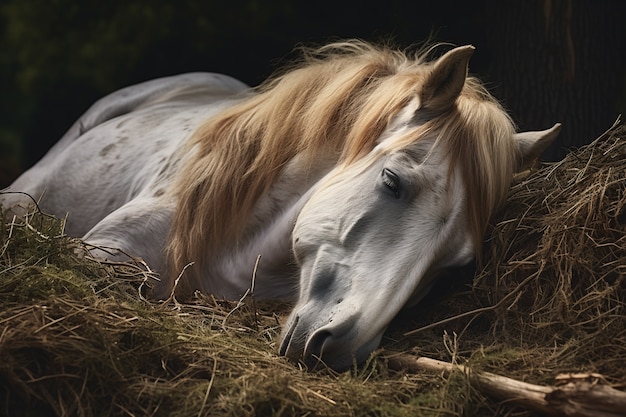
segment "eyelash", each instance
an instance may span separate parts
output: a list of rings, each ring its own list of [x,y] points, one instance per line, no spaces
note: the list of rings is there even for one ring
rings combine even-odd
[[[400,181],[398,175],[392,171],[384,167],[381,174],[382,180],[383,185],[392,192],[397,199],[400,195]]]

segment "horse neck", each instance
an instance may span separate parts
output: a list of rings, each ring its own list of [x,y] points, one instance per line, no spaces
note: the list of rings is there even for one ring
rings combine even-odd
[[[270,189],[268,193],[261,198],[250,215],[244,233],[235,250],[227,250],[219,255],[214,261],[206,263],[207,270],[199,276],[211,277],[210,288],[204,288],[214,294],[231,299],[239,298],[252,284],[252,277],[255,277],[255,295],[260,298],[283,299],[293,299],[297,294],[297,280],[292,251],[292,232],[297,217],[322,177],[335,166],[322,157],[313,165],[303,162],[302,158],[296,157],[288,163],[276,182]],[[255,262],[260,255],[259,263],[255,271]],[[198,283],[201,287],[206,283]]]

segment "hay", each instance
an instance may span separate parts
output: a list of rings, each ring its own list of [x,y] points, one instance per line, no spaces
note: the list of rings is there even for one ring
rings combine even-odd
[[[64,416],[303,416],[489,416],[498,415],[533,416],[528,411],[493,402],[474,390],[466,374],[455,372],[444,378],[439,375],[415,375],[387,368],[396,353],[427,356],[539,384],[550,383],[563,372],[598,372],[617,387],[626,385],[625,245],[626,219],[626,128],[617,126],[589,146],[569,155],[563,162],[538,170],[515,184],[486,244],[485,265],[472,281],[457,283],[455,292],[450,293],[452,281],[442,280],[443,292],[431,295],[426,303],[406,311],[393,322],[382,343],[383,350],[374,353],[366,364],[339,375],[329,370],[308,372],[276,355],[281,320],[288,314],[290,306],[254,303],[248,298],[234,304],[199,295],[189,303],[149,301],[144,297],[155,278],[141,262],[109,264],[91,260],[83,242],[63,236],[63,222],[35,211],[23,219],[0,224],[0,415],[23,416],[53,415]]]
[[[537,358],[528,364],[549,375],[549,370],[597,372],[609,377],[616,384],[626,386],[626,188],[626,126],[616,125],[591,144],[569,155],[560,162],[542,169],[512,187],[504,210],[499,214],[497,224],[487,242],[486,258],[489,262],[475,280],[475,292],[485,305],[493,306],[491,331],[494,336],[514,340]]]

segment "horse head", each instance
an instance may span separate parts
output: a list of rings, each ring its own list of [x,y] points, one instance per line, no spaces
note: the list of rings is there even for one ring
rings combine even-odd
[[[425,295],[440,272],[446,268],[465,265],[474,259],[491,214],[505,197],[514,173],[540,154],[558,134],[559,124],[547,131],[516,134],[512,123],[504,111],[486,92],[477,90],[467,75],[469,59],[474,48],[467,46],[451,50],[426,68],[412,99],[393,118],[373,149],[366,155],[353,162],[340,164],[322,179],[298,215],[292,235],[294,256],[300,268],[299,298],[284,328],[279,352],[294,360],[301,360],[309,367],[321,362],[335,369],[344,369],[364,360],[378,345],[389,323],[403,307],[417,302]]]

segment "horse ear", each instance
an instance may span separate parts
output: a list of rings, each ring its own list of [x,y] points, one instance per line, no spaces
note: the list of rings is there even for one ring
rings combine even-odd
[[[468,66],[469,60],[475,49],[472,45],[467,45],[450,50],[435,62],[431,71],[427,76],[420,94],[421,106],[430,110],[437,112],[441,112],[447,110],[454,102],[459,95],[464,85],[468,72]]]
[[[547,148],[559,135],[561,128],[561,124],[557,123],[552,128],[541,131],[533,131],[516,133],[513,136],[517,143],[520,151],[521,158],[521,164],[518,170],[519,172],[529,167]]]

